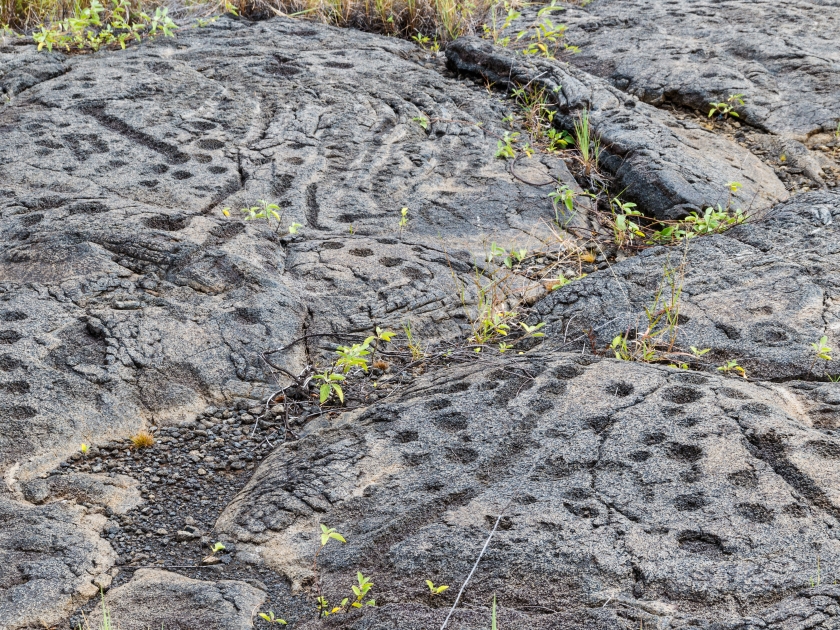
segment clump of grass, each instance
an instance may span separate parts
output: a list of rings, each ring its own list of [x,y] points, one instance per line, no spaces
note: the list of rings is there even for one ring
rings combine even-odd
[[[134,447],[139,449],[152,447],[155,443],[154,437],[148,430],[141,430],[130,439]]]
[[[131,10],[136,13],[153,11],[159,7],[169,9],[169,15],[175,18],[207,16],[222,13],[232,13],[253,18],[263,18],[285,15],[400,37],[413,38],[419,43],[433,38],[435,43],[447,42],[463,35],[475,34],[493,6],[494,0],[221,0],[130,0]],[[90,8],[90,0],[0,0],[0,26],[6,25],[18,31],[30,31],[39,25],[57,23]]]

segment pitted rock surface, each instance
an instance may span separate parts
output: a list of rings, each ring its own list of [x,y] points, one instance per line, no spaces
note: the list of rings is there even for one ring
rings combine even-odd
[[[835,627],[840,594],[824,584],[840,570],[838,481],[840,400],[836,383],[800,380],[837,372],[837,361],[813,365],[807,347],[822,334],[837,348],[837,198],[827,193],[793,197],[759,159],[728,140],[641,102],[658,99],[556,61],[526,58],[469,38],[450,46],[447,61],[461,74],[489,76],[499,87],[530,82],[547,87],[565,127],[585,107],[604,143],[603,163],[644,211],[670,218],[723,200],[729,180],[745,184],[734,201],[767,214],[764,220],[690,243],[680,334],[692,345],[713,347],[709,360],[738,359],[758,383],[736,378],[593,358],[576,339],[587,326],[603,349],[621,318],[634,322],[660,277],[667,254],[659,248],[591,274],[536,303],[537,314],[548,323],[545,344],[525,355],[477,353],[474,362],[414,375],[374,405],[293,427],[303,438],[276,446],[256,418],[277,384],[263,353],[293,374],[341,344],[408,320],[422,341],[465,339],[470,328],[461,308],[477,301],[473,279],[489,241],[535,248],[555,217],[548,180],[580,189],[560,156],[540,155],[511,164],[494,156],[510,105],[490,90],[459,80],[442,62],[408,42],[286,19],[254,23],[227,18],[115,53],[68,56],[18,42],[0,47],[0,217],[0,470],[0,627],[17,630],[60,624],[114,580],[127,581],[106,595],[121,628],[248,628],[270,589],[301,627],[437,628],[500,512],[504,515],[450,628],[488,628],[487,602],[498,593],[503,628],[746,628]],[[311,622],[312,567],[319,522],[338,528],[349,542],[327,546],[319,558],[325,594],[337,602],[360,570],[373,575],[380,606]],[[792,121],[787,129],[753,92],[751,115],[786,152],[812,120],[825,131],[827,102],[816,88],[807,108],[776,108]],[[198,552],[223,536],[229,547],[219,565],[195,567],[202,579],[136,568],[162,546],[170,559],[192,543]],[[276,201],[283,211],[283,228],[239,220],[238,208]],[[155,449],[131,449],[126,439],[148,426],[162,426]],[[577,216],[560,217],[584,235],[594,227],[583,205]],[[221,578],[257,566],[262,587]],[[566,13],[584,19],[620,5],[598,2]],[[212,521],[270,448],[272,452],[210,530]],[[430,600],[424,579],[453,585],[446,595]],[[401,207],[409,208],[407,229],[398,227]],[[593,59],[594,38],[579,59]],[[119,576],[114,563],[135,565]]]
[[[546,191],[517,181],[493,155],[496,139],[483,130],[500,124],[503,106],[480,89],[445,78],[408,43],[283,19],[248,25],[226,19],[211,28],[184,30],[174,43],[162,39],[115,55],[35,55],[30,45],[10,54],[7,75],[39,77],[0,111],[5,151],[0,161],[1,201],[4,218],[2,344],[10,346],[2,369],[10,374],[0,402],[11,422],[0,438],[0,456],[6,463],[36,456],[23,470],[42,468],[98,435],[105,439],[133,434],[144,421],[179,423],[226,396],[264,396],[260,383],[271,381],[259,352],[285,345],[306,333],[368,333],[375,325],[396,326],[410,314],[419,334],[428,338],[460,336],[467,324],[451,317],[462,300],[452,274],[468,277],[486,235],[524,237],[554,216]],[[285,223],[301,222],[303,237],[280,236],[264,224],[237,221],[238,207],[254,205],[260,198],[280,203]],[[527,165],[533,171],[574,182],[561,160],[548,156]],[[284,354],[289,369],[299,370],[305,360],[304,343]],[[41,432],[62,436],[45,451],[39,443]],[[401,233],[398,225],[402,205],[410,208],[408,228]],[[431,120],[428,132],[411,119],[422,114]],[[61,61],[64,71],[58,76],[48,69]],[[231,220],[220,214],[223,206],[233,207]]]
[[[492,365],[484,363],[442,371],[420,379],[393,402],[379,403],[273,452],[219,519],[218,529],[258,547],[264,561],[298,585],[307,583],[317,540],[305,534],[322,521],[344,533],[349,542],[326,547],[320,556],[326,592],[335,591],[358,570],[378,576],[378,599],[397,608],[404,602],[424,603],[421,577],[466,576],[497,514],[504,511],[501,527],[470,585],[466,602],[478,604],[503,587],[509,608],[520,610],[571,611],[584,620],[595,606],[628,597],[636,608],[674,619],[700,618],[708,626],[718,614],[735,623],[760,612],[765,601],[808,585],[819,553],[823,568],[840,563],[837,437],[802,424],[787,390],[735,379],[611,360],[589,364],[573,355],[551,355]],[[610,627],[638,627],[639,614],[614,605]],[[543,627],[579,627],[559,616]],[[370,627],[350,620],[340,627]],[[401,627],[385,620],[379,627]]]
[[[676,340],[678,348],[710,348],[702,359],[712,365],[721,365],[731,360],[738,361],[750,377],[774,380],[810,378],[812,374],[835,373],[840,369],[840,357],[834,356],[832,361],[816,360],[812,344],[825,335],[833,348],[840,345],[840,195],[823,191],[800,195],[774,208],[761,218],[718,235],[692,239],[685,249],[685,272],[679,303],[679,323]],[[604,270],[590,275],[550,294],[536,305],[536,318],[548,323],[547,345],[557,347],[589,349],[592,343],[605,349],[617,335],[630,334],[630,339],[642,334],[650,324],[645,309],[654,314],[671,300],[671,288],[663,276],[667,269],[677,270],[683,263],[683,251],[677,249],[653,248]],[[654,304],[659,290],[663,291],[658,304]]]
[[[788,197],[787,191],[771,169],[743,148],[688,121],[679,121],[669,114],[640,102],[594,76],[578,70],[561,61],[526,57],[481,39],[464,37],[447,47],[446,55],[449,66],[462,73],[480,76],[497,85],[513,89],[525,86],[544,91],[547,101],[558,109],[558,120],[570,131],[578,116],[588,110],[593,131],[602,143],[601,165],[615,176],[617,189],[623,191],[624,197],[638,203],[644,211],[659,218],[678,218],[711,205],[725,204],[730,181],[738,181],[744,186],[734,195],[733,201],[742,207],[760,211]]]
[[[804,142],[813,133],[835,131],[839,117],[840,81],[836,69],[840,59],[840,43],[835,35],[840,15],[840,4],[835,0],[788,0],[781,2],[747,2],[732,0],[709,2],[686,0],[653,3],[642,0],[599,0],[582,7],[570,6],[556,19],[569,25],[569,39],[582,50],[568,59],[575,66],[606,79],[620,89],[648,103],[659,104],[670,101],[709,112],[709,103],[725,100],[732,93],[744,93],[743,120],[769,132]]]

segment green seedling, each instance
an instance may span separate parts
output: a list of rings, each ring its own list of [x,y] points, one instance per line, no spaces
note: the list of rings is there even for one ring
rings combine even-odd
[[[423,116],[419,116],[414,118],[413,116],[412,121],[417,123],[419,126],[425,130],[429,130],[429,119]]]
[[[217,541],[211,548],[211,552],[214,556],[215,555],[219,552],[225,550],[225,546],[220,542]]]
[[[322,523],[320,524],[321,534],[320,539],[321,543],[313,558],[313,565],[312,569],[318,589],[319,594],[316,600],[318,608],[319,617],[326,617],[332,612],[336,612],[341,608],[335,608],[330,611],[328,600],[320,593],[320,581],[318,578],[318,569],[317,560],[320,553],[330,540],[335,540],[342,543],[346,543],[346,539],[334,528],[331,528]]]
[[[746,103],[743,98],[744,94],[730,94],[726,101],[718,102],[713,102],[709,103],[711,107],[708,117],[710,118],[717,114],[719,118],[724,118],[730,116],[735,117],[739,117],[739,114],[733,109],[738,106],[742,106]]]
[[[401,325],[406,336],[408,348],[412,356],[412,361],[417,361],[425,357],[426,354],[419,342],[414,336],[412,330],[410,322],[405,322]]]
[[[274,611],[270,611],[267,613],[259,613],[259,617],[266,621],[270,623],[274,623],[282,625],[287,625],[286,621],[280,618],[276,617]]]
[[[339,382],[344,381],[344,375],[332,373],[330,370],[326,370],[319,374],[315,374],[312,378],[315,380],[323,381],[319,388],[319,400],[320,404],[324,404],[330,397],[334,393],[343,405],[344,399],[344,394]]]
[[[817,342],[810,344],[816,355],[816,359],[821,359],[827,361],[831,361],[832,359],[831,354],[832,348],[828,346],[828,336],[822,336]]]
[[[522,248],[516,249],[511,249],[509,252],[495,243],[494,241],[491,245],[491,259],[495,257],[503,257],[503,264],[510,269],[513,267],[514,262],[520,263],[527,257],[527,249]]]
[[[555,220],[558,227],[563,227],[559,214],[559,205],[564,206],[570,218],[574,213],[574,200],[577,194],[568,185],[564,184],[548,195],[552,202],[555,213]]]
[[[442,585],[436,586],[430,579],[425,582],[429,589],[430,593],[430,597],[433,597],[439,595],[448,589],[450,587],[447,585]]]
[[[89,447],[86,443],[82,443],[80,446],[80,451],[83,455],[87,455],[89,451]]]
[[[516,157],[516,153],[513,144],[517,142],[520,135],[519,132],[511,132],[505,131],[503,138],[497,141],[497,150],[495,154],[495,158],[512,159]]]
[[[526,334],[524,335],[523,339],[531,337],[534,338],[540,337],[544,337],[546,335],[542,332],[538,332],[545,326],[545,322],[541,322],[535,325],[531,326],[523,322],[519,322]]]
[[[697,358],[700,358],[711,350],[710,348],[699,349],[694,346],[690,346],[690,350],[692,355]]]
[[[351,588],[356,596],[356,600],[351,603],[351,607],[360,608],[364,605],[375,606],[375,600],[371,599],[365,602],[362,602],[374,584],[359,571],[357,575],[358,586],[355,585]]]
[[[401,217],[398,225],[399,227],[400,236],[402,236],[403,231],[405,230],[408,224],[408,214],[409,210],[408,207],[403,207],[400,212],[401,213]]]
[[[288,227],[289,234],[297,234],[299,229],[304,226],[302,224],[295,222],[294,222]]]
[[[491,615],[491,630],[498,630],[497,623],[497,612],[496,599],[496,595],[494,594],[492,602]]]
[[[725,364],[717,368],[717,370],[725,374],[729,374],[733,372],[737,373],[744,378],[748,378],[744,369],[744,368],[739,365],[736,360],[730,360]]]
[[[508,350],[514,348],[513,344],[508,344],[504,342],[500,342],[499,345],[499,352],[503,354],[504,353]]]

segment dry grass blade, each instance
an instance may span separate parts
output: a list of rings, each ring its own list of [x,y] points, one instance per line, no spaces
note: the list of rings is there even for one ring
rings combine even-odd
[[[155,441],[154,436],[150,432],[145,430],[141,430],[135,435],[130,439],[134,447],[139,449],[142,448],[148,448],[154,445]]]

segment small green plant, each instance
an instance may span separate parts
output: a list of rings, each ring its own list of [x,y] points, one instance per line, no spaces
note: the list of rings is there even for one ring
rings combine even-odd
[[[507,47],[510,42],[510,36],[504,35],[505,31],[511,26],[514,21],[521,17],[521,13],[515,10],[509,2],[505,1],[503,5],[506,14],[503,22],[499,25],[496,11],[498,3],[491,4],[488,23],[484,24],[483,29],[485,38],[492,39],[494,43],[503,47]]]
[[[282,625],[287,625],[286,621],[280,618],[276,617],[274,611],[270,611],[267,613],[262,613],[264,612],[259,613],[259,617],[266,621],[270,623],[274,623]]]
[[[832,359],[831,354],[832,348],[828,346],[828,336],[823,336],[816,342],[811,344],[811,346],[814,350],[817,359],[821,359],[827,361],[831,361]]]
[[[413,40],[425,50],[429,52],[436,53],[440,51],[440,43],[436,37],[433,39],[428,36],[418,32],[410,38]]]
[[[840,382],[840,374],[832,376],[833,375],[826,375],[829,381],[835,383]]]
[[[357,577],[358,585],[354,585],[352,589],[357,598],[351,603],[351,607],[360,608],[364,605],[375,606],[375,600],[370,599],[365,602],[364,601],[374,584],[360,572],[357,572]]]
[[[403,232],[407,227],[409,219],[408,216],[409,211],[408,207],[404,207],[400,209],[401,217],[398,225],[399,229],[400,236],[402,236]]]
[[[76,630],[116,630],[116,627],[111,616],[111,612],[106,606],[104,598],[104,593],[100,588],[101,610],[102,619],[94,627],[83,613],[82,615],[83,621],[78,624]]]
[[[320,539],[320,545],[314,556],[312,569],[318,590],[318,595],[316,599],[318,609],[319,617],[324,617],[330,614],[329,604],[326,598],[322,596],[318,571],[317,560],[320,553],[330,540],[335,540],[342,543],[346,543],[346,539],[335,528],[331,528],[322,523],[320,525],[321,532]]]
[[[491,615],[491,630],[498,630],[497,623],[497,612],[496,599],[496,595],[494,594],[492,602]]]
[[[447,585],[440,585],[436,586],[431,580],[426,580],[425,582],[429,589],[430,593],[430,598],[439,595],[448,589],[450,587]]]
[[[516,157],[516,152],[513,145],[517,142],[520,135],[519,132],[511,132],[505,131],[503,137],[497,141],[497,150],[495,154],[495,158],[512,159]]]
[[[523,248],[512,248],[509,252],[495,243],[494,241],[491,245],[491,260],[496,257],[503,257],[503,264],[509,269],[513,268],[514,263],[520,263],[527,257],[527,249]]]
[[[83,455],[87,455],[89,451],[89,447],[86,443],[82,443],[80,446],[80,451]]]
[[[739,117],[739,115],[734,108],[738,106],[742,106],[746,103],[743,98],[743,94],[738,93],[729,95],[726,101],[709,103],[711,107],[708,117],[710,118],[717,114],[719,118],[731,117]]]
[[[407,345],[412,357],[412,361],[417,361],[425,357],[426,354],[419,342],[414,336],[412,330],[410,322],[407,321],[402,324],[402,327],[407,339]]]
[[[344,399],[344,394],[339,382],[344,381],[346,376],[333,373],[329,368],[321,373],[315,374],[312,378],[317,381],[323,381],[319,388],[319,400],[320,404],[324,404],[329,399],[332,394],[336,395],[343,405]]]
[[[546,58],[553,59],[561,47],[568,52],[580,52],[577,47],[568,45],[565,41],[565,36],[567,28],[564,24],[554,24],[549,18],[543,16],[553,10],[563,11],[563,7],[555,6],[552,1],[552,5],[541,8],[537,16],[543,19],[529,28],[518,33],[517,41],[527,37],[527,44],[522,51],[522,55],[538,55]]]
[[[700,358],[711,350],[710,348],[699,349],[694,346],[690,346],[690,351],[693,356],[697,358]]]
[[[214,556],[215,555],[219,552],[225,550],[225,546],[221,542],[217,541],[211,548],[211,552]]]
[[[690,216],[684,220],[687,225],[686,236],[690,237],[721,232],[730,227],[744,222],[746,218],[741,210],[737,209],[731,214],[719,205],[715,208],[707,207],[703,215],[699,215],[695,212],[691,212]]]
[[[736,360],[730,360],[723,365],[718,367],[717,370],[725,374],[736,373],[744,378],[748,378],[744,369],[744,368],[739,365]]]
[[[413,116],[412,121],[417,123],[419,126],[425,130],[429,130],[429,119],[424,116],[419,116],[414,118]]]
[[[672,363],[670,358],[677,340],[681,294],[683,289],[685,266],[685,258],[679,266],[673,267],[668,260],[664,266],[662,279],[651,304],[644,309],[647,320],[647,328],[635,332],[628,330],[614,337],[609,347],[617,359],[631,361],[654,362],[665,362]]]
[[[600,141],[594,134],[591,128],[590,111],[584,110],[578,115],[578,119],[574,121],[574,128],[575,144],[578,151],[580,164],[584,167],[585,175],[589,176],[592,171],[597,170],[600,153]]]
[[[637,237],[646,237],[638,223],[630,217],[635,217],[642,216],[641,211],[635,209],[637,204],[629,202],[622,202],[620,199],[616,198],[611,201],[611,207],[613,214],[613,227],[615,244],[620,247],[627,243],[631,243]]]
[[[303,225],[299,223],[295,222],[294,222],[288,227],[289,234],[297,234],[299,230]]]
[[[529,338],[533,338],[544,337],[545,333],[539,332],[545,325],[545,322],[541,322],[535,325],[531,326],[523,322],[520,322],[520,325],[524,330],[526,334],[522,339]]]
[[[562,184],[548,195],[552,202],[555,213],[555,221],[558,227],[564,227],[564,223],[560,221],[559,206],[564,206],[569,216],[570,221],[574,213],[574,200],[577,194],[568,185]]]

